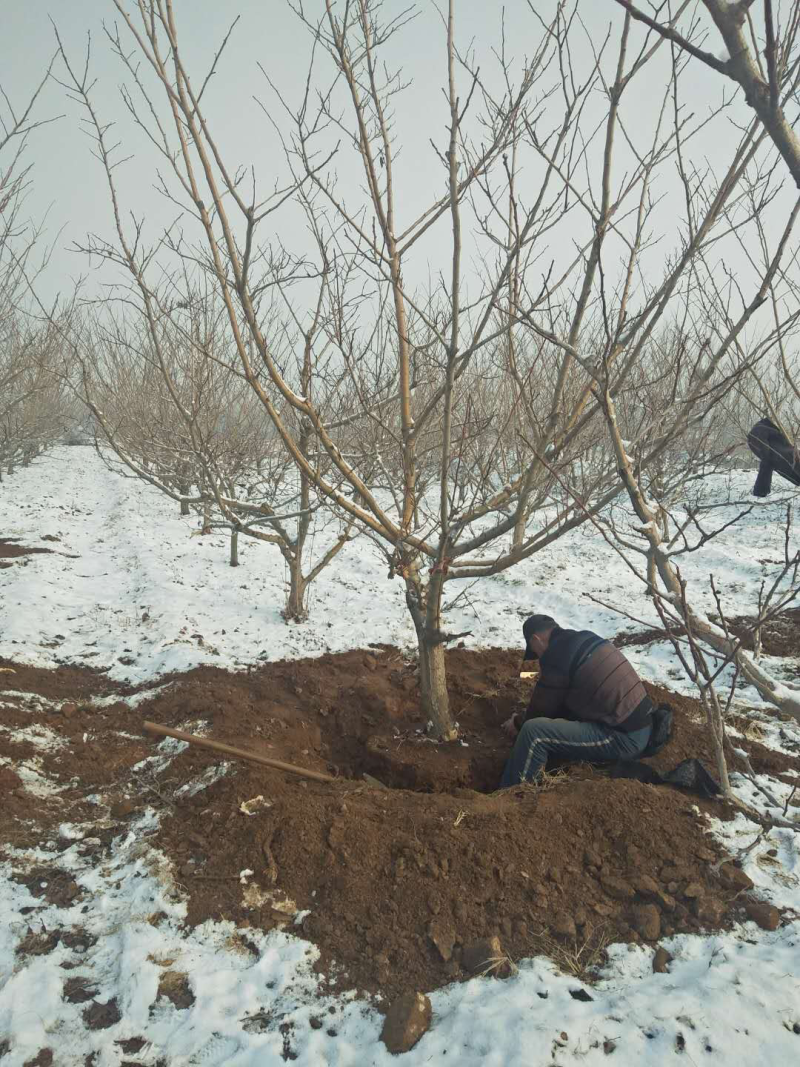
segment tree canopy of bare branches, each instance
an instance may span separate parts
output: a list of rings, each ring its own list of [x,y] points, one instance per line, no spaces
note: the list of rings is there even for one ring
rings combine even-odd
[[[662,476],[675,455],[695,457],[680,470],[684,480],[725,448],[711,433],[711,414],[741,379],[791,336],[798,310],[786,304],[782,270],[791,254],[796,208],[783,217],[782,170],[761,112],[728,140],[728,157],[709,163],[702,147],[706,129],[727,121],[732,105],[726,98],[699,116],[684,98],[684,78],[693,56],[676,28],[690,4],[678,4],[668,22],[643,26],[632,8],[600,41],[586,33],[578,0],[529,5],[530,51],[522,61],[512,58],[501,24],[496,49],[481,56],[459,46],[455,2],[441,15],[441,136],[415,145],[402,66],[402,42],[415,32],[415,12],[372,0],[290,5],[309,32],[310,66],[301,98],[292,100],[265,67],[264,122],[279,135],[285,160],[268,175],[231,168],[206,107],[213,74],[222,69],[229,33],[201,78],[185,66],[175,0],[109,0],[118,17],[106,38],[128,75],[122,101],[158,156],[160,189],[177,212],[176,224],[148,244],[144,219],[123,212],[115,171],[121,160],[93,93],[89,64],[76,64],[62,48],[64,83],[80,107],[106,174],[117,236],[89,240],[85,250],[124,270],[151,341],[166,327],[187,334],[179,316],[203,275],[214,315],[221,311],[236,372],[257,399],[282,448],[310,489],[347,523],[356,523],[383,548],[390,577],[400,576],[419,643],[422,703],[440,738],[455,737],[447,700],[444,646],[459,635],[445,629],[443,595],[448,582],[498,574],[600,513],[629,483],[603,429],[611,402],[637,476]],[[287,210],[305,219],[306,244],[286,248],[278,222]],[[770,212],[779,216],[778,240],[758,243]],[[729,252],[746,258],[746,270],[735,274],[725,263]],[[787,59],[776,76],[787,91],[795,70]],[[762,307],[774,295],[773,320],[764,322]]]

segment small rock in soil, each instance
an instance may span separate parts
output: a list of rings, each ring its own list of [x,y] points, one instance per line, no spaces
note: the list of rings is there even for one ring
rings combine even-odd
[[[604,891],[615,900],[626,901],[630,899],[634,896],[634,889],[626,882],[620,879],[611,877],[601,879],[601,884]]]
[[[660,892],[660,888],[654,878],[647,875],[640,875],[634,882],[634,887],[637,893],[648,898],[656,898]]]
[[[730,863],[726,863],[720,869],[720,877],[724,884],[736,889],[748,890],[753,888],[754,884],[750,878],[744,871]]]
[[[777,929],[780,923],[780,914],[777,908],[764,902],[758,901],[747,901],[745,907],[748,918],[755,922],[761,928],[769,931],[773,931]]]
[[[74,716],[78,711],[78,705],[72,702],[66,702],[61,707],[61,714],[67,717]]]
[[[712,926],[717,926],[721,923],[726,911],[726,905],[721,901],[712,897],[706,897],[695,900],[694,905],[695,914],[701,923]]]
[[[566,913],[560,912],[555,915],[553,919],[552,926],[553,932],[559,937],[567,939],[575,938],[577,933],[576,928],[576,924],[572,917]]]
[[[616,1047],[616,1043],[612,1040],[605,1040],[603,1043],[603,1050],[606,1055],[610,1055],[615,1051]]]
[[[419,992],[405,994],[393,1002],[387,1013],[381,1035],[381,1039],[390,1053],[399,1054],[409,1051],[429,1029],[432,1015],[431,1003],[428,997]]]
[[[656,906],[652,904],[634,906],[631,923],[634,929],[646,940],[657,940],[661,932],[661,923],[660,914]]]
[[[429,924],[428,933],[431,940],[438,951],[443,961],[446,962],[451,959],[455,942],[455,933],[453,927],[443,919],[435,919]]]
[[[462,965],[465,970],[471,972],[483,971],[505,956],[499,937],[495,936],[487,938],[483,938],[464,946],[462,957]]]
[[[662,946],[658,946],[655,951],[652,965],[654,973],[669,973],[669,965],[673,960],[673,956]]]
[[[667,893],[659,890],[654,898],[654,902],[663,910],[670,911],[674,911],[677,905],[675,898]]]
[[[701,898],[705,893],[704,887],[698,882],[690,882],[685,888],[682,895],[686,898],[695,900]]]

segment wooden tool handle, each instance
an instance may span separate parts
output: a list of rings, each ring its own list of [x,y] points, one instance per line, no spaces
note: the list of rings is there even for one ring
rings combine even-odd
[[[276,769],[306,778],[324,782],[334,782],[335,778],[324,773],[302,768],[291,764],[261,756],[223,743],[203,738],[178,730],[171,729],[146,720],[143,725],[143,730],[154,735],[174,738],[196,746],[222,753],[226,755]]]

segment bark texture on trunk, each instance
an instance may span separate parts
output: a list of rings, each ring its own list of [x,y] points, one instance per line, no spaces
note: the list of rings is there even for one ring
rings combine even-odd
[[[420,690],[423,714],[432,722],[436,736],[442,740],[456,740],[457,732],[452,722],[449,708],[444,647],[443,643],[431,644],[423,638],[419,642]]]
[[[441,632],[441,601],[443,578],[442,573],[434,573],[426,586],[421,579],[419,564],[415,563],[406,574],[406,602],[414,623],[418,642],[421,708],[424,717],[432,723],[435,736],[440,740],[451,741],[458,737],[450,714],[447,684],[444,643]]]
[[[302,556],[292,561],[289,568],[290,578],[290,586],[284,616],[288,621],[304,621],[307,616],[305,604],[307,585],[302,573]]]

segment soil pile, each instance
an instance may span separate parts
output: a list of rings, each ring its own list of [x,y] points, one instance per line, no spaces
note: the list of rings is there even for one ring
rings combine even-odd
[[[86,702],[91,692],[123,692],[89,671],[38,672],[26,667],[0,679],[11,690],[68,696],[63,705],[7,702],[3,713],[9,727],[39,723],[57,736],[61,744],[37,752],[38,768],[62,784],[58,797],[31,797],[7,765],[3,784],[15,800],[0,817],[7,840],[36,837],[29,820],[35,815],[43,836],[66,818],[105,820],[93,837],[99,860],[128,821],[152,805],[161,811],[161,828],[155,841],[173,861],[176,880],[186,893],[189,923],[223,919],[267,930],[279,925],[307,937],[320,948],[319,970],[344,986],[392,995],[410,988],[428,990],[468,974],[471,942],[496,936],[502,946],[492,968],[544,950],[577,974],[600,957],[609,940],[652,941],[675,932],[721,927],[741,911],[749,880],[731,864],[713,869],[719,852],[705,831],[702,809],[724,817],[726,808],[676,791],[605,777],[602,771],[578,764],[549,776],[541,787],[522,787],[492,796],[510,745],[499,724],[528,700],[529,684],[518,680],[518,652],[453,650],[447,655],[452,707],[460,726],[460,741],[440,746],[427,738],[420,717],[415,669],[396,649],[376,649],[270,664],[236,675],[206,666],[175,679],[133,710],[120,701],[95,709]],[[262,755],[337,775],[335,784],[319,783],[232,761],[219,778],[220,757],[191,747],[167,763],[146,760],[162,751],[140,734],[143,719],[197,732]],[[650,687],[654,699],[669,699],[676,711],[675,740],[652,764],[663,771],[689,756],[710,760],[696,702]],[[743,743],[756,770],[775,774],[800,768],[800,760],[770,751],[751,738]],[[29,742],[0,731],[0,748],[22,767],[31,755]],[[385,783],[385,790],[363,782],[365,772]],[[99,809],[85,798],[94,792],[105,798]]]

